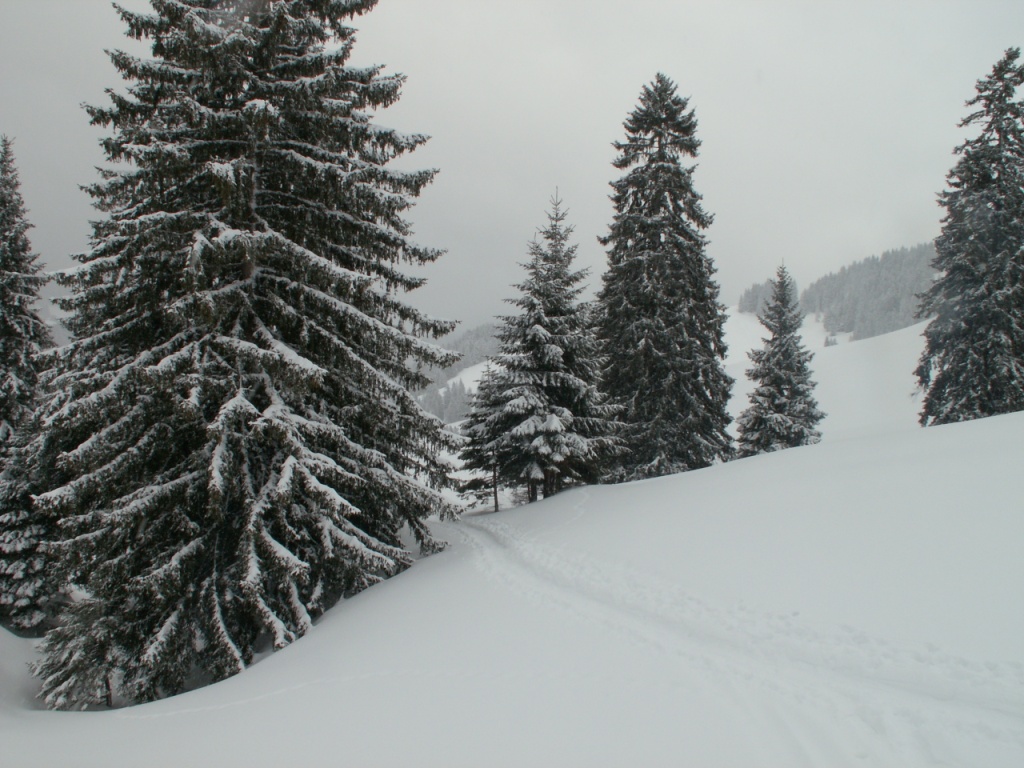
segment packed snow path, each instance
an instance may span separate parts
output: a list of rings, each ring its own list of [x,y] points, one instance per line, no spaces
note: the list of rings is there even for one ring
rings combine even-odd
[[[593,637],[607,633],[618,640],[619,659],[607,658],[608,672],[626,662],[621,653],[634,654],[656,664],[662,677],[658,685],[678,687],[680,696],[689,698],[695,688],[704,692],[706,707],[724,712],[738,705],[735,739],[751,741],[751,759],[761,760],[781,746],[789,755],[756,764],[807,765],[959,764],[945,734],[955,734],[956,743],[977,742],[961,756],[968,766],[981,749],[994,757],[1005,747],[1008,766],[1024,747],[1024,667],[1019,663],[982,663],[947,654],[932,644],[919,649],[902,648],[848,625],[826,634],[802,623],[799,612],[778,614],[741,606],[715,607],[648,569],[593,557],[563,543],[555,546],[492,515],[471,518],[449,528],[471,551],[480,575],[539,610],[556,610],[562,617],[549,628],[555,639],[566,630],[553,628],[563,622],[583,623]],[[581,490],[562,527],[585,514],[589,493]],[[717,764],[714,752],[699,760],[692,765]],[[724,747],[720,754],[747,759]],[[684,748],[679,764],[690,764]]]

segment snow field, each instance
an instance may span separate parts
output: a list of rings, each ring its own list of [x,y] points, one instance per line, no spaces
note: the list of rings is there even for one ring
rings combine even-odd
[[[166,700],[113,712],[59,713],[40,711],[30,697],[35,683],[23,672],[32,644],[0,631],[0,764],[22,765],[171,766],[664,766],[1018,766],[1024,764],[1024,603],[1022,434],[1024,413],[939,428],[918,429],[910,375],[920,347],[919,328],[826,349],[810,340],[821,408],[828,412],[822,444],[640,483],[576,489],[533,505],[433,526],[451,547],[332,609],[309,635],[228,681]],[[744,317],[729,320],[733,365],[759,338]]]
[[[916,428],[920,402],[913,373],[923,344],[924,323],[892,333],[855,342],[842,341],[833,347],[824,347],[827,335],[821,323],[807,316],[801,330],[804,346],[815,355],[810,365],[817,385],[814,394],[826,416],[819,426],[824,441]],[[735,380],[729,410],[734,419],[746,408],[753,385],[744,374],[751,365],[746,352],[762,345],[767,332],[753,315],[740,313],[733,307],[726,322],[725,333],[728,350],[725,369]]]

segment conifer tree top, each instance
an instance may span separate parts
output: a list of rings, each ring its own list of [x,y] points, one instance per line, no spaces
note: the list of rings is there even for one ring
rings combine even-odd
[[[958,123],[961,128],[978,127],[980,133],[967,139],[953,151],[962,158],[947,176],[952,190],[986,187],[1019,179],[1024,171],[1020,166],[1019,159],[1024,153],[1024,104],[1017,96],[1017,91],[1024,82],[1024,68],[1018,62],[1020,55],[1020,48],[1008,48],[988,76],[977,80],[975,96],[966,102],[966,106],[976,108]]]
[[[759,316],[760,323],[775,337],[797,333],[803,321],[803,315],[797,303],[795,282],[784,265],[780,265],[776,272],[776,277],[772,284],[772,298]]]
[[[701,143],[696,137],[697,121],[692,110],[688,110],[688,99],[678,95],[675,83],[662,73],[658,73],[654,81],[642,89],[639,106],[631,113],[623,124],[627,136],[624,142],[614,142],[613,146],[622,154],[613,162],[616,168],[625,169],[645,160],[677,163],[681,156],[696,157]]]
[[[15,165],[12,140],[7,135],[0,135],[0,259],[17,258],[19,262],[35,259],[26,233],[31,227],[26,217],[26,212],[23,199],[20,193],[20,179]],[[0,268],[10,271],[12,265],[0,263]]]
[[[683,159],[697,157],[700,142],[696,137],[697,121],[687,99],[678,95],[675,83],[660,72],[653,82],[643,87],[637,106],[624,123],[626,139],[612,143],[619,155],[613,162],[614,167],[628,172],[612,184],[616,216],[609,235],[601,239],[602,244],[614,246],[610,255],[613,265],[623,253],[622,248],[638,239],[649,241],[654,250],[693,249],[701,251],[706,243],[701,231],[711,225],[713,218],[701,205],[702,197],[693,186],[693,166],[682,165]],[[673,246],[658,235],[666,226],[674,230],[677,245]],[[644,249],[630,248],[639,253]]]

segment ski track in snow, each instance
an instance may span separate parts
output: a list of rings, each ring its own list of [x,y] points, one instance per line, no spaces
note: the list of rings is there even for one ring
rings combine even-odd
[[[582,621],[600,624],[641,647],[673,659],[729,685],[735,696],[749,698],[741,691],[753,688],[769,698],[757,714],[772,721],[777,733],[787,734],[808,764],[841,764],[851,757],[848,746],[824,743],[822,727],[799,719],[826,717],[855,725],[854,739],[863,745],[885,743],[899,755],[945,764],[943,755],[934,753],[944,734],[951,733],[991,746],[994,741],[1018,753],[1024,746],[1024,664],[980,662],[950,655],[931,645],[919,650],[902,649],[848,625],[829,635],[802,625],[796,614],[772,614],[741,607],[721,610],[686,592],[682,587],[650,572],[598,560],[563,546],[549,546],[499,520],[474,518],[443,525],[469,546],[477,568],[489,579],[528,601],[554,607]],[[557,528],[569,524],[587,511],[583,497],[576,512]],[[771,703],[780,697],[790,704],[784,717]],[[875,759],[865,751],[857,758]]]

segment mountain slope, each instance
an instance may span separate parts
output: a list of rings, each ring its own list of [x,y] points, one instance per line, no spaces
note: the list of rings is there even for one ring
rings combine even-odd
[[[821,406],[831,412],[822,444],[630,485],[578,489],[526,507],[434,526],[451,547],[333,609],[309,636],[224,683],[152,704],[112,712],[56,713],[33,710],[21,668],[29,643],[0,632],[0,750],[12,765],[399,766],[929,766],[1016,766],[1024,764],[1024,601],[1022,434],[1024,413],[927,430],[914,427],[915,406],[904,386],[920,344],[911,333],[822,349],[815,360]],[[734,355],[744,350],[746,328],[733,329]]]
[[[807,318],[801,330],[805,345],[814,355],[811,365],[817,385],[815,396],[826,416],[820,426],[824,441],[916,429],[920,401],[913,372],[922,347],[923,323],[891,333],[856,342],[845,342],[834,346],[824,347],[827,334],[821,324]],[[750,364],[746,354],[750,349],[761,347],[765,330],[754,316],[733,312],[726,323],[726,338],[730,348],[725,370],[736,380],[729,409],[734,418],[748,406],[748,396],[754,385],[744,376]]]

